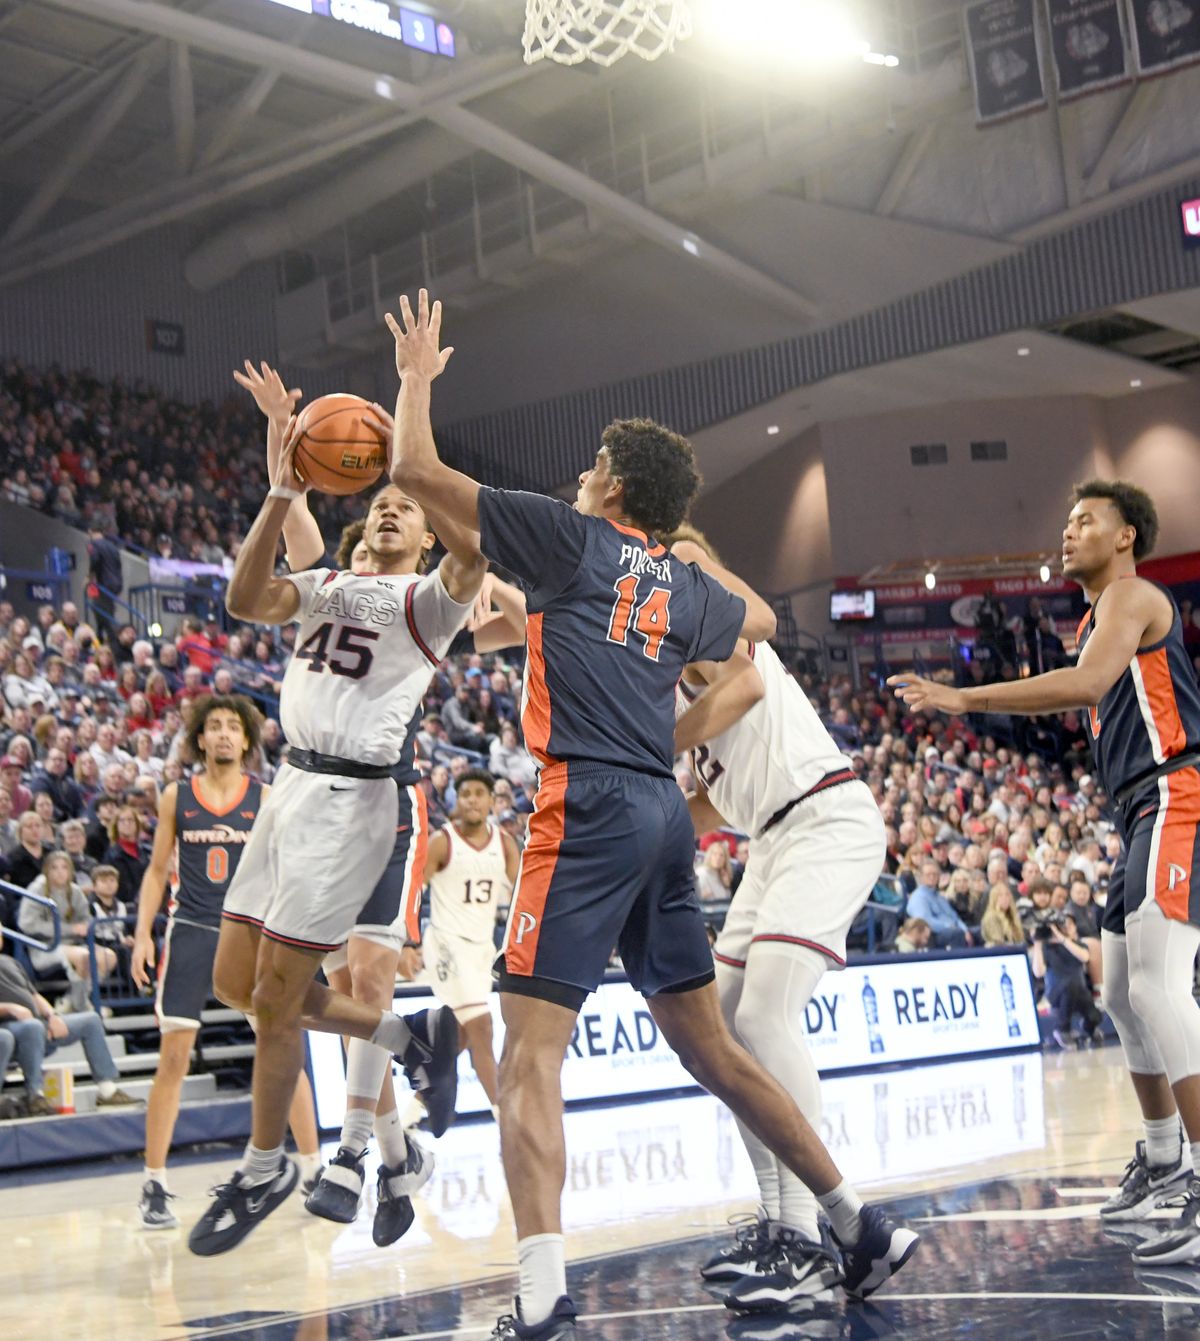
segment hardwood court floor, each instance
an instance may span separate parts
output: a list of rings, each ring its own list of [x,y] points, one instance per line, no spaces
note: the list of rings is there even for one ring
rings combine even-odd
[[[621,1341],[723,1337],[762,1341],[807,1338],[942,1337],[1158,1338],[1200,1337],[1200,1268],[1152,1283],[1135,1279],[1127,1244],[1106,1238],[1095,1215],[1098,1203],[1132,1152],[1139,1125],[1117,1047],[1091,1053],[1017,1056],[827,1080],[823,1134],[845,1172],[876,1199],[893,1204],[924,1233],[921,1252],[867,1307],[830,1297],[779,1319],[738,1319],[702,1288],[694,1267],[727,1232],[726,1217],[752,1207],[754,1183],[729,1115],[704,1095],[569,1113],[569,1163],[564,1208],[571,1289],[582,1313],[580,1337]],[[139,1166],[86,1166],[52,1181],[7,1179],[0,1187],[0,1319],[6,1341],[127,1340],[345,1341],[486,1336],[511,1295],[516,1250],[491,1122],[454,1127],[436,1146],[438,1170],[417,1204],[417,1222],[399,1245],[379,1250],[370,1241],[371,1196],[354,1226],[340,1227],[308,1217],[296,1194],[239,1248],[220,1258],[198,1259],[187,1252],[185,1232],[205,1205],[205,1189],[228,1173],[236,1156],[177,1162],[171,1173],[182,1230],[147,1234],[136,1225]]]

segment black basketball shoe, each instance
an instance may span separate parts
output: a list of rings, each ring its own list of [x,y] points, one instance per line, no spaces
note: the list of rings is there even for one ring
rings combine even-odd
[[[420,1094],[427,1108],[429,1129],[433,1137],[440,1137],[454,1120],[458,1081],[457,1058],[459,1050],[459,1027],[453,1012],[448,1006],[432,1010],[422,1010],[404,1018],[410,1030],[410,1040],[402,1052],[395,1055],[414,1089]]]
[[[356,1216],[364,1181],[365,1149],[356,1152],[343,1145],[323,1171],[305,1200],[305,1209],[313,1215],[339,1223],[352,1223]]]
[[[394,1168],[381,1164],[378,1175],[377,1206],[373,1224],[373,1241],[379,1247],[387,1246],[397,1241],[411,1226],[416,1216],[410,1199],[429,1179],[434,1169],[434,1155],[423,1148],[409,1136],[407,1140],[408,1149],[404,1165]]]
[[[520,1316],[520,1297],[514,1301],[516,1315],[503,1315],[490,1335],[491,1341],[564,1341],[576,1335],[576,1309],[571,1299],[565,1295],[559,1297],[551,1314],[544,1322],[534,1325],[524,1322]]]
[[[195,1255],[212,1256],[228,1251],[238,1244],[291,1194],[299,1179],[298,1167],[283,1155],[276,1175],[264,1182],[248,1185],[240,1172],[235,1172],[230,1181],[213,1188],[214,1201],[190,1232],[188,1243],[190,1249]]]

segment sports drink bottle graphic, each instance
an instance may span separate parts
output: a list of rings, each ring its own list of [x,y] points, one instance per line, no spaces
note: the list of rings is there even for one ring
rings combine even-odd
[[[1017,1016],[1015,1006],[1015,994],[1012,980],[1005,965],[1002,969],[1000,983],[1008,1035],[1011,1038],[1020,1037],[1021,1029]]]
[[[862,992],[862,1003],[867,1026],[870,1054],[882,1054],[885,1050],[884,1041],[880,1032],[878,1008],[876,994],[870,983],[868,978],[864,978],[864,984]]]

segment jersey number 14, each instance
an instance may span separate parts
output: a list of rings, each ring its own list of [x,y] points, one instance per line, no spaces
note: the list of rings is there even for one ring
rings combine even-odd
[[[669,606],[671,592],[667,589],[654,586],[642,602],[638,602],[639,577],[631,574],[622,577],[614,584],[617,595],[607,636],[609,641],[627,646],[631,626],[644,640],[643,654],[653,660],[658,661],[662,642],[670,629]]]

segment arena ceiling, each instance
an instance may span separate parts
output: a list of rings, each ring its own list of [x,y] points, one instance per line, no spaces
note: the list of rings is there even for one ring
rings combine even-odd
[[[1200,70],[1125,86],[982,130],[976,126],[955,0],[864,0],[863,16],[877,46],[900,57],[896,68],[856,65],[803,73],[736,62],[700,37],[653,65],[629,57],[606,71],[521,62],[522,0],[450,0],[428,7],[457,27],[460,51],[452,61],[260,0],[0,0],[0,288],[171,222],[180,227],[187,279],[200,290],[229,281],[252,262],[276,262],[284,297],[320,286],[326,308],[283,354],[297,361],[338,365],[380,346],[379,304],[432,272],[441,290],[466,312],[600,264],[611,273],[656,267],[680,296],[741,303],[728,347],[747,347],[834,322],[1007,255],[1032,240],[1200,171]],[[1057,364],[1073,384],[1114,381],[1113,351],[1065,349],[1035,369],[1028,359],[1011,394],[1032,394]],[[1200,300],[1175,301],[1169,320],[1200,336]],[[688,351],[662,340],[653,353],[660,368],[687,361]],[[832,386],[796,403],[838,402],[848,388]],[[960,399],[975,395],[964,367]],[[680,267],[681,243],[696,264]]]

